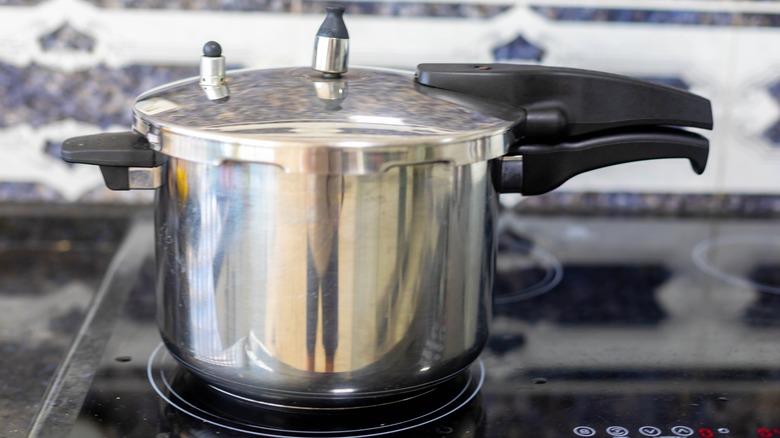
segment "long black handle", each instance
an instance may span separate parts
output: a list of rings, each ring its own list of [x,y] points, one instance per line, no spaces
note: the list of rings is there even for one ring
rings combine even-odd
[[[521,193],[525,195],[533,195],[545,193],[556,188],[575,175],[591,170],[617,164],[651,159],[672,158],[685,158],[689,160],[695,172],[700,175],[705,169],[708,157],[709,143],[707,139],[695,133],[678,129],[660,127],[641,131],[615,131],[570,139],[562,143],[539,143],[519,145],[511,151],[509,155],[520,155],[522,159],[515,159],[511,156],[497,160],[493,175],[497,190],[503,193]]]
[[[527,112],[524,130],[525,137],[567,137],[616,128],[656,125],[670,125],[711,129],[713,124],[710,102],[706,99],[685,91],[624,76],[586,70],[529,65],[497,64],[420,64],[417,69],[417,82],[421,85],[458,92],[524,108]]]

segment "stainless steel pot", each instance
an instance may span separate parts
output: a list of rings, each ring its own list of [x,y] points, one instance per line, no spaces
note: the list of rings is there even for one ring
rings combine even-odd
[[[700,174],[707,160],[708,141],[697,134],[658,125],[712,127],[709,101],[688,93],[604,73],[530,66],[492,65],[420,65],[416,75],[388,70],[346,68],[346,32],[338,10],[331,10],[316,45],[341,52],[315,55],[315,70],[303,68],[225,72],[219,45],[206,45],[201,77],[164,86],[141,95],[134,105],[134,132],[74,138],[63,144],[63,157],[69,161],[100,165],[109,188],[157,188],[158,319],[163,340],[174,357],[190,370],[222,390],[275,405],[316,408],[384,403],[412,396],[457,375],[475,360],[485,344],[490,319],[498,192],[544,193],[580,172],[617,163],[652,158],[685,157]]]

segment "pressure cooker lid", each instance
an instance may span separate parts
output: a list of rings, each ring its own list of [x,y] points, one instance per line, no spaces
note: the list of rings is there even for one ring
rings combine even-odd
[[[134,106],[135,129],[157,141],[159,150],[168,155],[203,162],[216,163],[227,160],[265,162],[279,165],[287,171],[335,171],[347,173],[372,172],[391,165],[418,162],[442,161],[463,164],[494,158],[506,153],[507,145],[504,135],[518,120],[507,120],[484,113],[473,106],[465,106],[418,92],[413,73],[376,69],[351,69],[337,77],[324,77],[322,73],[308,67],[265,70],[244,70],[225,73],[226,96],[211,100],[197,77],[150,90],[138,98]]]
[[[109,158],[93,156],[105,148],[104,141],[73,140],[69,160],[115,167],[114,149],[119,150],[120,161],[155,165],[166,156],[213,164],[229,161],[259,162],[280,166],[285,172],[329,174],[362,174],[380,172],[397,165],[438,162],[460,165],[495,159],[509,153],[523,158],[517,172],[498,170],[501,182],[514,174],[526,193],[547,191],[571,176],[591,169],[628,161],[682,156],[691,159],[697,173],[703,170],[708,148],[706,139],[682,130],[667,131],[663,126],[688,126],[708,129],[712,127],[710,101],[683,91],[607,73],[552,67],[494,64],[419,64],[415,74],[383,69],[348,68],[349,36],[342,17],[344,9],[331,7],[316,36],[311,68],[227,71],[221,46],[211,41],[204,46],[199,77],[163,86],[140,96],[134,106],[134,127],[149,145],[138,162],[134,137],[104,152]]]

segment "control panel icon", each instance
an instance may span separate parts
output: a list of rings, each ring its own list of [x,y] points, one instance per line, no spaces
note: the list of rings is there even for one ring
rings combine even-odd
[[[596,435],[596,430],[592,428],[584,426],[579,426],[573,429],[574,434],[580,437],[591,437]]]
[[[652,426],[644,426],[639,429],[639,433],[644,436],[651,437],[656,437],[661,435],[662,431],[662,430],[656,427]]]
[[[606,429],[607,434],[608,434],[613,437],[624,437],[628,436],[629,432],[629,430],[623,427],[619,426],[611,426]]]
[[[689,427],[683,426],[676,426],[671,429],[671,430],[673,434],[685,437],[694,435],[694,430]]]

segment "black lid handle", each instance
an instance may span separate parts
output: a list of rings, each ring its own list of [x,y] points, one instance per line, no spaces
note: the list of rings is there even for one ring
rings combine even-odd
[[[713,124],[710,102],[706,99],[685,91],[624,76],[585,70],[529,65],[497,64],[420,64],[417,71],[417,81],[422,85],[459,92],[521,107],[527,111],[526,123],[523,127],[525,137],[562,137],[575,136],[603,130],[634,126],[669,125],[711,129]]]
[[[575,175],[591,170],[617,164],[651,159],[670,158],[685,158],[689,160],[695,172],[700,175],[706,167],[709,149],[709,143],[707,139],[695,133],[678,129],[660,127],[641,131],[616,131],[569,139],[565,142],[552,144],[540,143],[520,145],[509,153],[523,156],[521,161],[512,156],[496,159],[493,177],[498,191],[504,193],[521,193],[525,195],[537,195],[553,190]]]

